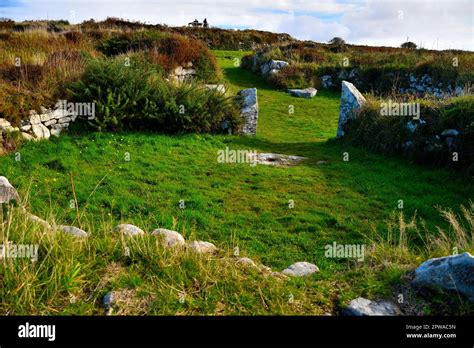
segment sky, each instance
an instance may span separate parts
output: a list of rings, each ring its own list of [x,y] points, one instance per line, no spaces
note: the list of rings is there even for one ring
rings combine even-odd
[[[155,24],[161,23],[176,26],[185,25],[196,18],[201,21],[206,17],[211,26],[224,28],[243,29],[251,28],[289,34],[298,39],[326,42],[336,36],[344,38],[348,43],[381,46],[398,46],[408,39],[427,49],[460,49],[474,51],[474,0],[0,0],[0,16],[17,20],[48,19],[66,19],[73,23],[78,23],[88,19],[102,20],[108,17],[115,17]]]

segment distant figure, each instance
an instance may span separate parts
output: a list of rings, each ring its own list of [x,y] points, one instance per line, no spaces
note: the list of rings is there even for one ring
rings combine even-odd
[[[203,22],[203,26],[204,28],[208,28],[209,27],[208,22],[206,17]]]
[[[199,27],[203,26],[202,22],[201,24],[196,18],[193,22],[188,23],[189,26],[195,27]]]

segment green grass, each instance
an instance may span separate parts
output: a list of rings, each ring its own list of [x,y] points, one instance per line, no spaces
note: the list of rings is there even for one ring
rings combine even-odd
[[[227,314],[261,313],[314,314],[329,311],[358,296],[373,297],[390,296],[401,275],[406,272],[407,265],[395,264],[373,267],[344,260],[324,258],[324,246],[333,242],[354,244],[367,242],[363,235],[373,234],[373,228],[383,231],[387,220],[397,209],[398,200],[403,200],[405,217],[416,214],[433,230],[436,225],[446,227],[435,206],[457,209],[474,197],[474,187],[471,179],[446,170],[417,166],[398,158],[385,157],[360,149],[346,146],[332,139],[336,131],[339,106],[339,94],[321,91],[313,100],[299,99],[273,89],[257,76],[234,66],[234,58],[241,58],[246,52],[216,51],[216,55],[233,92],[247,87],[258,87],[260,112],[257,137],[196,135],[171,136],[141,133],[73,133],[45,142],[27,144],[20,149],[21,161],[15,161],[15,153],[0,159],[0,173],[9,178],[23,196],[29,191],[30,210],[35,214],[78,225],[75,210],[70,207],[73,195],[69,176],[72,172],[82,222],[92,234],[90,245],[74,249],[80,263],[85,263],[78,271],[85,283],[77,286],[74,292],[97,283],[107,264],[113,261],[123,262],[117,238],[112,236],[111,227],[121,221],[135,224],[148,231],[158,227],[176,229],[188,239],[207,240],[226,250],[239,246],[241,253],[280,271],[298,260],[316,263],[321,271],[307,280],[290,280],[270,294],[273,301],[294,291],[311,308],[275,307],[252,302],[246,306],[235,305],[228,292],[218,292],[210,310],[204,301],[196,301],[193,309],[183,309],[174,299],[162,302],[166,309],[150,311],[156,314],[181,314],[214,313],[218,302],[224,301]],[[234,149],[256,149],[261,152],[271,152],[305,156],[309,159],[298,166],[286,168],[217,163],[217,151],[227,147]],[[185,283],[187,288],[193,287],[185,280],[169,279],[169,273],[162,275],[147,262],[153,257],[147,256],[107,288],[131,287],[159,298],[164,294],[151,286],[158,282]],[[83,307],[76,305],[67,313],[82,314],[96,313],[98,294]],[[66,295],[56,299],[53,292],[42,295],[52,303],[43,311],[55,315]],[[256,296],[258,289],[252,284],[251,289],[243,291],[241,296]],[[15,314],[33,309],[13,306]],[[190,270],[185,267],[180,276],[191,277]],[[22,291],[18,289],[7,298],[16,298]],[[288,105],[294,105],[294,114],[288,114]],[[349,161],[343,161],[343,152],[349,153]],[[8,286],[14,289],[19,285],[11,281]],[[179,207],[180,200],[184,200],[185,210]],[[289,200],[294,201],[294,209],[289,208]],[[329,161],[323,165],[316,164],[321,160]],[[35,284],[40,290],[46,285]],[[124,160],[128,153],[131,161]]]

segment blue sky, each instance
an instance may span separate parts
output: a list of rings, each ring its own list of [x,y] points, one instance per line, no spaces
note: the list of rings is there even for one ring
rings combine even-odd
[[[431,49],[441,49],[456,48],[474,51],[474,0],[468,0],[315,0],[149,0],[0,0],[0,17],[12,18],[16,20],[35,19],[66,19],[75,23],[92,18],[99,20],[111,16],[153,23],[165,23],[171,25],[183,25],[197,18],[201,20],[206,16],[211,25],[228,28],[252,28],[277,32],[286,32],[299,39],[309,39],[317,41],[327,41],[336,36],[342,37],[351,43],[373,45],[398,46],[408,38],[419,45]]]

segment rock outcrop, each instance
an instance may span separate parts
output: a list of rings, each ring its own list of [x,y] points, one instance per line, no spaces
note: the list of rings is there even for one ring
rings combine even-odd
[[[356,117],[362,106],[366,101],[366,100],[363,96],[352,83],[345,81],[342,82],[341,100],[339,120],[338,124],[337,137],[344,137],[344,132],[343,127],[349,119]]]
[[[276,74],[280,72],[280,70],[289,65],[289,63],[285,61],[279,60],[270,60],[262,65],[261,64],[260,71],[261,75],[264,76],[272,75]]]

